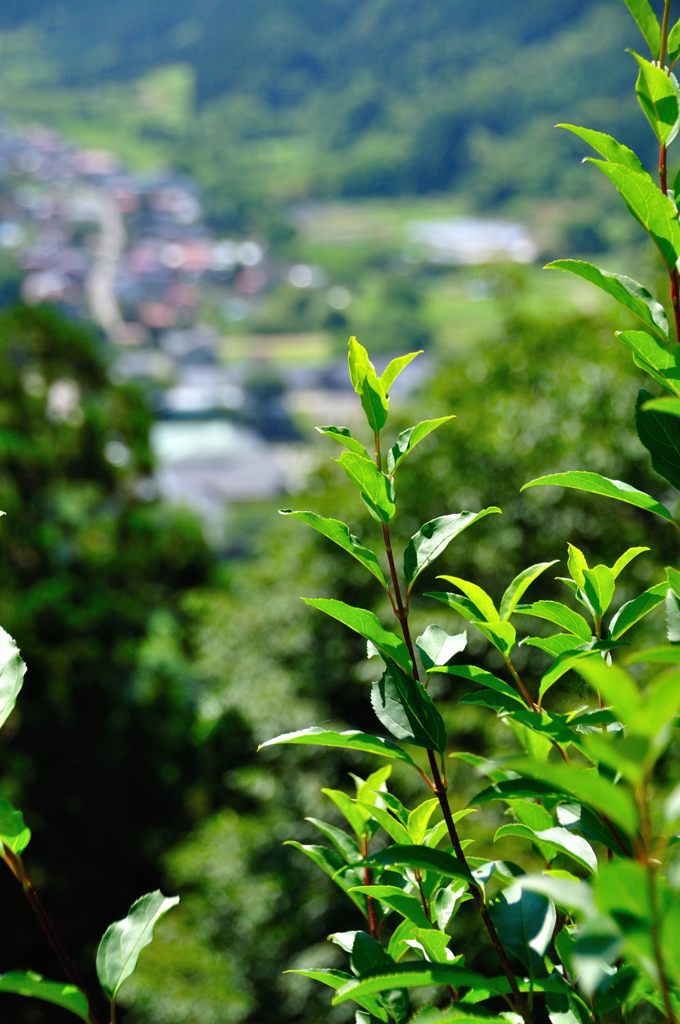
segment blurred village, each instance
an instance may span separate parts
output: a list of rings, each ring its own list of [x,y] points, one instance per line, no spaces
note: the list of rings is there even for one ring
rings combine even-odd
[[[229,342],[270,291],[283,283],[295,289],[321,291],[328,313],[342,313],[351,304],[352,293],[317,266],[283,260],[262,237],[217,237],[203,222],[200,198],[192,181],[167,170],[146,174],[131,173],[112,151],[79,149],[49,129],[12,129],[0,122],[0,258],[21,271],[20,296],[28,304],[51,302],[71,316],[93,322],[111,348],[111,373],[115,379],[139,381],[149,392],[156,413],[153,444],[158,463],[157,486],[164,499],[191,504],[209,526],[219,521],[226,504],[269,498],[299,485],[308,465],[308,450],[296,425],[301,411],[313,422],[345,422],[353,405],[343,357],[338,353],[330,360],[297,358],[268,372],[272,346],[289,340],[286,335],[262,337],[249,333],[235,356]],[[509,221],[454,218],[413,221],[408,227],[408,258],[436,265],[475,265],[497,262],[531,263],[538,256],[536,246],[525,226]],[[302,209],[293,214],[302,222],[310,211]],[[420,374],[427,372],[427,360],[420,362]],[[412,373],[411,386],[420,378]]]

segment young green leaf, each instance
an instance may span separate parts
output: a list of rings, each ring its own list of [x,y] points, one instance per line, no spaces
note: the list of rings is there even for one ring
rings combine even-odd
[[[557,601],[541,600],[527,605],[518,605],[515,610],[515,614],[530,615],[550,622],[567,630],[583,642],[589,642],[592,638],[592,630],[583,616]]]
[[[501,941],[506,950],[518,958],[528,969],[532,977],[544,973],[543,957],[551,941],[556,922],[556,911],[552,900],[543,895],[526,890],[515,884],[500,893],[490,910],[490,914]]]
[[[621,572],[636,558],[643,554],[649,552],[650,548],[646,546],[639,546],[627,549],[615,562],[611,569],[614,579],[617,579]]]
[[[363,894],[352,892],[353,886],[359,883],[361,876],[358,870],[348,867],[343,857],[335,850],[328,847],[304,844],[291,840],[287,840],[284,845],[297,849],[307,857],[337,885],[359,909],[363,914],[366,910],[366,900]]]
[[[636,409],[636,426],[639,439],[650,453],[654,470],[674,487],[680,491],[680,423],[676,417],[665,415],[661,412],[645,407],[647,402],[653,397],[647,390],[641,389],[638,394]]]
[[[372,813],[343,791],[330,788],[322,788],[321,792],[331,800],[349,824],[359,840],[368,831],[367,826]]]
[[[500,609],[500,620],[508,620],[523,595],[532,583],[548,568],[556,564],[558,560],[541,563],[530,566],[518,574],[505,591],[501,600]]]
[[[513,626],[508,622],[478,622],[473,623],[477,628],[501,654],[505,657],[509,656],[516,642],[516,632]]]
[[[400,464],[422,440],[439,427],[455,418],[452,414],[444,417],[423,421],[401,432],[388,452],[387,459],[387,469],[389,475],[393,475]]]
[[[277,736],[260,744],[258,751],[266,747],[279,744],[293,744],[321,746],[367,752],[381,757],[398,760],[413,766],[413,759],[393,741],[355,730],[338,732],[318,727],[311,727],[306,729]]]
[[[370,455],[364,446],[352,436],[348,428],[341,426],[317,426],[315,429],[320,433],[330,438],[351,451],[365,458],[370,459]]]
[[[678,84],[674,76],[668,73],[657,64],[651,63],[633,51],[632,54],[639,66],[639,73],[636,85],[636,92],[639,103],[661,145],[669,146],[676,137],[680,126],[680,101],[678,91]]]
[[[635,152],[606,133],[566,123],[562,123],[555,126],[569,131],[581,138],[607,160],[616,164],[620,164],[638,172],[644,172],[644,166]],[[564,261],[556,261],[560,263]]]
[[[673,517],[669,510],[654,498],[624,482],[607,478],[596,473],[585,471],[569,471],[547,475],[537,478],[524,485],[521,489],[523,491],[531,487],[549,485],[559,486],[588,492],[617,500],[653,513],[669,522],[673,522]]]
[[[321,516],[313,512],[282,509],[279,513],[299,520],[329,539],[347,552],[359,562],[385,587],[387,586],[385,578],[375,553],[362,545],[360,541],[350,531],[348,526],[341,521]]]
[[[510,685],[486,670],[470,665],[452,665],[438,670],[443,673],[456,676],[473,682],[504,695],[523,706],[523,700]]]
[[[454,635],[449,635],[437,625],[430,625],[416,641],[416,648],[419,652],[424,668],[428,670],[444,666],[457,654],[462,652],[467,647],[467,636],[466,632]]]
[[[410,812],[408,817],[407,826],[410,837],[410,842],[417,845],[423,844],[428,830],[428,826],[432,815],[439,805],[438,798],[434,797],[423,802]]]
[[[408,843],[410,839],[408,831],[405,826],[391,813],[377,804],[369,804],[358,801],[363,809],[367,811],[370,816],[376,820],[381,827],[392,840],[397,843]]]
[[[341,829],[322,820],[312,817],[307,817],[305,820],[316,827],[333,845],[342,858],[349,864],[357,864],[363,860],[358,844],[348,833]]]
[[[388,523],[393,517],[396,510],[394,491],[394,485],[391,479],[379,470],[372,460],[358,455],[352,452],[343,452],[337,461],[350,479],[359,487],[363,500],[374,518],[379,522]]]
[[[586,261],[570,259],[560,259],[547,264],[546,269],[557,269],[570,272],[588,281],[613,297],[623,306],[644,322],[647,327],[667,345],[669,329],[667,317],[663,306],[639,283],[625,276],[616,274],[600,269]]]
[[[31,837],[31,831],[26,825],[22,813],[14,808],[9,801],[0,799],[0,848],[4,846],[15,854],[21,854],[28,845]]]
[[[649,48],[652,59],[659,60],[661,41],[661,32],[659,22],[649,0],[624,0],[643,37]]]
[[[23,683],[26,667],[20,656],[16,643],[9,634],[0,628],[0,726],[2,726],[12,712]]]
[[[313,598],[302,598],[306,604],[323,612],[358,633],[373,644],[384,658],[393,660],[408,672],[412,670],[411,660],[405,642],[395,634],[385,629],[375,614],[369,610],[354,607],[335,599]]]
[[[680,54],[680,20],[678,20],[671,29],[668,38],[667,48],[668,50],[668,60],[671,65],[675,62]]]
[[[368,866],[383,867],[401,866],[433,872],[444,877],[457,879],[466,882],[472,882],[471,876],[466,864],[450,853],[417,845],[392,845],[383,850],[368,857],[365,862]]]
[[[593,158],[587,159],[601,170],[612,182],[625,201],[630,211],[649,235],[657,247],[669,271],[673,270],[680,254],[680,226],[673,201],[660,190],[649,174],[645,173],[635,172],[626,167]]]
[[[451,541],[471,525],[490,514],[501,513],[498,507],[490,507],[477,512],[463,512],[439,517],[424,524],[410,540],[404,552],[404,574],[411,590],[416,579],[446,548]]]
[[[90,1022],[88,1002],[83,992],[75,986],[61,982],[48,980],[33,972],[14,971],[0,975],[0,992],[34,998],[56,1005],[70,1012],[85,1022]]]
[[[598,565],[590,569],[584,570],[584,576],[583,593],[596,619],[600,620],[610,606],[615,590],[615,578],[612,570],[605,565]]]
[[[105,932],[97,951],[96,962],[97,974],[102,988],[111,1000],[115,1001],[122,985],[134,972],[140,953],[152,940],[155,925],[167,912],[179,903],[179,897],[166,897],[158,890],[142,897],[133,904],[127,917],[110,925]]]
[[[635,834],[638,826],[638,816],[634,801],[630,794],[624,787],[617,785],[598,775],[595,769],[581,768],[572,764],[566,765],[532,761],[525,759],[510,762],[508,767],[545,786],[560,790],[602,813],[627,833]]]
[[[597,858],[590,844],[583,838],[562,827],[551,827],[540,830],[535,830],[524,824],[509,824],[500,827],[494,837],[494,842],[506,836],[515,836],[528,839],[537,844],[541,848],[545,846],[554,852],[562,854],[574,860],[592,872],[596,871],[598,865]]]
[[[665,584],[658,584],[622,605],[612,618],[609,627],[609,635],[611,639],[618,640],[622,635],[664,601],[666,590]]]
[[[400,988],[408,989],[436,985],[446,985],[456,987],[481,987],[492,994],[504,994],[510,989],[506,978],[487,978],[475,972],[454,964],[441,964],[416,962],[411,961],[383,969],[379,973],[360,978],[354,979],[339,990],[333,1002],[336,1005],[368,995]]]
[[[353,892],[360,893],[371,897],[395,912],[418,927],[427,928],[429,923],[419,898],[409,894],[399,887],[390,885],[360,885],[354,887]]]
[[[655,398],[646,402],[644,406],[645,410],[651,410],[673,416],[680,417],[680,398],[670,397],[665,397],[661,398]]]
[[[367,350],[353,336],[349,341],[348,362],[350,378],[353,387],[360,400],[369,425],[373,431],[377,432],[381,431],[387,420],[388,410],[388,400],[375,368],[369,358]]]
[[[407,366],[417,357],[423,353],[423,350],[418,350],[392,359],[387,366],[380,377],[380,382],[384,393],[387,395],[396,380]]]
[[[442,756],[445,751],[447,738],[444,723],[431,698],[419,682],[392,663],[388,663],[382,679],[372,687],[371,702],[378,719],[397,739],[404,740],[426,749],[437,750]]]
[[[616,332],[616,337],[633,353],[633,361],[638,367],[646,372],[659,384],[671,393],[680,394],[680,372],[675,351],[656,338],[643,331],[632,330]]]
[[[478,585],[455,576],[443,575],[437,578],[453,584],[469,599],[477,610],[479,619],[492,623],[500,623],[499,614],[490,596]]]
[[[331,968],[318,968],[316,969],[306,969],[288,970],[284,973],[302,976],[318,982],[336,991],[352,979],[352,975],[346,972]],[[357,1005],[364,1007],[371,1016],[367,1019],[370,1024],[375,1020],[382,1022],[389,1022],[388,1012],[381,1006],[379,1000],[369,996],[364,999],[356,998]]]

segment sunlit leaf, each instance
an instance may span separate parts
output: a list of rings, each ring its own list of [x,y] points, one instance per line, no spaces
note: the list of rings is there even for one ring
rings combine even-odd
[[[490,514],[501,513],[498,507],[490,507],[477,512],[465,512],[439,517],[424,524],[411,538],[404,552],[404,573],[410,589],[418,576],[443,552],[451,541],[471,525]]]
[[[471,882],[471,875],[466,865],[451,853],[416,845],[392,845],[381,851],[372,855],[366,859],[366,863],[372,866],[383,867],[401,866],[432,871],[443,877],[452,878],[467,882]]]
[[[393,517],[396,510],[394,490],[394,485],[390,478],[380,471],[371,459],[347,451],[342,453],[337,461],[351,480],[359,487],[362,497],[372,516],[380,522],[388,523]]]
[[[33,972],[14,971],[0,975],[0,992],[38,999],[63,1008],[86,1022],[90,1022],[88,1003],[85,995],[81,990],[72,985],[61,982],[48,980]]]
[[[551,485],[579,490],[611,498],[651,512],[668,521],[674,521],[671,512],[654,498],[624,482],[607,478],[596,473],[585,471],[568,471],[548,475],[537,478],[524,485],[521,490],[536,486]]]
[[[179,903],[179,897],[166,897],[158,890],[142,897],[133,904],[127,917],[110,925],[105,932],[99,945],[96,958],[97,975],[102,988],[111,1000],[115,1000],[123,983],[134,972],[140,953],[152,941],[154,928],[160,918]]]
[[[606,133],[566,123],[560,123],[556,127],[565,129],[578,136],[609,161],[626,166],[635,171],[644,172],[644,166],[635,152]],[[561,264],[568,261],[556,261]],[[547,266],[552,267],[554,263]]]
[[[530,615],[553,623],[567,630],[584,642],[588,642],[592,637],[592,631],[587,621],[578,613],[559,602],[546,600],[542,600],[526,605],[518,605],[515,610],[516,614]]]
[[[447,739],[444,723],[430,696],[420,683],[409,674],[402,671],[398,665],[389,663],[381,680],[374,685],[371,692],[371,703],[380,722],[398,739],[407,741],[421,747],[444,753]]]
[[[0,628],[0,726],[2,726],[12,712],[23,683],[26,667],[20,656],[18,648],[15,642],[7,632]]]
[[[540,563],[530,566],[518,574],[508,587],[503,595],[500,606],[500,616],[501,620],[509,619],[518,603],[531,584],[545,571],[550,567],[557,564],[558,559],[553,561]]]
[[[556,921],[556,914],[553,902],[546,896],[526,890],[515,884],[500,893],[490,909],[491,916],[503,946],[526,966],[532,976],[545,973],[543,965],[543,957],[552,939]]]
[[[649,48],[652,59],[659,60],[661,41],[661,32],[658,19],[651,5],[648,0],[624,0],[642,35]]]
[[[388,394],[393,384],[407,366],[417,357],[423,353],[423,350],[418,350],[395,358],[390,361],[380,377],[380,383],[385,394]]]
[[[281,514],[297,519],[304,523],[333,542],[346,551],[366,568],[385,587],[386,581],[378,560],[374,552],[362,545],[360,541],[350,531],[348,526],[341,521],[321,516],[313,512],[282,509]]]
[[[22,813],[14,808],[9,801],[0,799],[0,846],[4,846],[16,854],[21,854],[28,845],[31,837],[31,831],[26,825]]]
[[[420,655],[423,665],[427,670],[444,666],[457,654],[462,652],[467,647],[467,634],[463,632],[455,635],[449,635],[440,627],[436,625],[430,625],[416,641],[416,647]]]
[[[654,133],[661,144],[668,146],[677,136],[680,119],[680,102],[678,92],[678,85],[674,75],[668,73],[657,64],[652,63],[633,52],[631,53],[639,65],[639,73],[636,85],[636,93],[641,107],[651,126]]]
[[[645,323],[647,327],[664,341],[668,343],[668,322],[664,307],[639,283],[623,275],[618,275],[601,269],[585,261],[569,259],[560,259],[547,264],[546,269],[558,269],[570,272],[588,281],[613,297],[623,306]]]
[[[412,758],[393,741],[355,730],[338,732],[318,727],[311,727],[298,731],[279,735],[260,744],[258,750],[277,744],[295,744],[320,746],[367,752],[378,756],[402,761],[410,765],[414,764]]]
[[[387,419],[388,411],[388,401],[382,384],[364,346],[359,343],[355,337],[349,339],[348,364],[351,383],[360,400],[369,425],[373,431],[378,432],[383,428]]]
[[[407,670],[411,670],[411,660],[405,643],[400,637],[384,628],[375,614],[369,610],[351,606],[335,599],[313,598],[302,598],[306,604],[321,611],[340,622],[370,641],[385,658],[393,660]]]
[[[387,468],[389,475],[393,474],[401,463],[413,450],[417,445],[436,429],[452,420],[455,416],[450,415],[444,417],[422,421],[416,425],[401,432],[388,452],[387,459]]]

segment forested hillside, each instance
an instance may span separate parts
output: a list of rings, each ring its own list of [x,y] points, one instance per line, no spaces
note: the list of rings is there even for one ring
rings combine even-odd
[[[534,0],[511,4],[498,0],[481,5],[464,0],[321,0],[283,4],[276,0],[199,0],[189,9],[177,0],[80,3],[76,0],[12,2],[0,12],[9,71],[0,93],[0,109],[39,116],[42,104],[56,121],[91,121],[90,136],[104,142],[108,123],[119,133],[115,109],[128,108],[138,79],[165,66],[184,76],[168,103],[175,103],[174,116],[140,117],[137,134],[194,175],[207,191],[212,216],[225,222],[264,195],[275,203],[315,196],[407,194],[455,189],[466,191],[482,207],[519,195],[539,195],[584,188],[575,160],[562,160],[578,151],[550,125],[566,118],[608,128],[635,145],[646,145],[627,87],[635,67],[615,58],[631,41],[624,7],[613,0],[573,0],[567,5]],[[12,52],[23,70],[12,76]]]

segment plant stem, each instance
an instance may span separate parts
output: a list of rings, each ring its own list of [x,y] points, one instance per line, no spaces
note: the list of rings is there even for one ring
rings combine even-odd
[[[370,935],[374,938],[378,939],[378,928],[375,910],[375,906],[373,898],[367,893],[367,908],[366,917]],[[365,859],[368,855],[368,838],[363,834],[360,841],[360,850],[362,858]],[[367,886],[371,885],[372,880],[370,868],[366,867],[363,874],[363,883]]]
[[[81,991],[87,999],[90,1024],[105,1024],[95,1007],[95,1002],[81,980],[55,924],[48,912],[26,869],[21,857],[4,846],[2,856],[22,888],[31,909],[67,981]]]
[[[673,310],[675,325],[675,336],[676,344],[680,344],[680,276],[676,265],[669,269],[669,286],[671,303]],[[660,37],[659,66],[664,69],[667,56],[667,47],[669,20],[672,0],[665,0]],[[659,149],[659,175],[660,189],[665,197],[668,189],[667,172],[667,146],[662,142]],[[671,73],[669,68],[667,73]]]
[[[476,906],[511,990],[513,1007],[522,1017],[526,1024],[533,1024],[533,1020],[523,996],[519,989],[515,976],[485,903],[483,890],[472,880],[470,888]],[[384,545],[389,567],[396,607],[396,613],[412,663],[413,677],[420,683],[420,678],[408,621],[408,613],[404,606],[392,548],[390,531],[387,523],[382,523]],[[452,845],[457,857],[472,876],[453,818],[447,794],[446,784],[438,765],[435,751],[428,748],[427,753],[433,780],[433,790],[438,799]],[[379,432],[374,432],[376,468],[381,469],[382,464]]]
[[[646,871],[651,914],[650,931],[659,986],[661,990],[667,1024],[679,1024],[671,1000],[669,983],[665,969],[660,931],[660,917],[656,874],[658,863],[651,855],[652,833],[649,810],[649,779],[646,774],[639,788],[638,795],[638,806],[641,824],[641,835],[643,846],[641,856]]]

